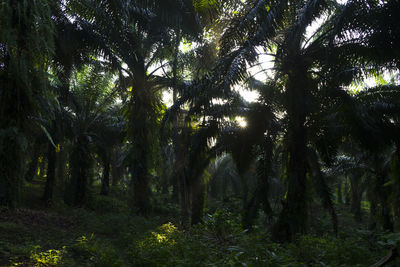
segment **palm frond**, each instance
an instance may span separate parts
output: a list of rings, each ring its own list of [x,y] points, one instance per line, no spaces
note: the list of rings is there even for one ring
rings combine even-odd
[[[325,209],[327,209],[331,216],[334,233],[337,234],[338,230],[338,221],[336,212],[333,201],[333,196],[332,191],[328,185],[325,177],[322,171],[316,154],[314,150],[308,149],[308,160],[311,173],[313,179],[313,183],[317,192],[321,199],[323,205]]]

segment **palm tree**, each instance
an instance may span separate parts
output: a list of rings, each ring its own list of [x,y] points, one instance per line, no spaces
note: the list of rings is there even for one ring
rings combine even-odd
[[[235,164],[230,154],[223,154],[210,163],[211,164],[207,167],[207,171],[210,176],[208,186],[208,194],[210,198],[219,200],[223,200],[232,196],[240,197],[240,178],[237,172]]]
[[[7,1],[1,4],[2,19],[1,40],[1,63],[3,67],[1,71],[3,88],[20,88],[16,90],[12,89],[9,93],[3,92],[1,97],[2,105],[1,117],[3,130],[14,128],[17,132],[4,135],[6,139],[14,136],[18,142],[6,142],[9,146],[17,146],[12,150],[14,154],[4,155],[2,162],[8,166],[7,159],[12,159],[13,163],[22,165],[12,167],[14,174],[7,174],[9,171],[4,171],[4,188],[8,188],[3,196],[7,205],[15,206],[20,181],[18,173],[24,165],[22,159],[17,154],[24,150],[24,140],[33,132],[37,132],[43,143],[51,139],[50,128],[57,128],[57,121],[54,121],[53,112],[47,108],[53,104],[58,92],[51,90],[47,90],[51,87],[47,77],[51,77],[48,72],[50,67],[60,81],[68,81],[73,64],[81,64],[90,49],[84,41],[72,42],[75,46],[70,51],[66,51],[65,38],[69,39],[74,36],[78,39],[83,39],[81,33],[68,18],[63,7],[65,1],[46,1],[42,0],[30,3],[24,2]],[[36,168],[38,155],[34,153],[27,176],[28,180],[32,178]],[[51,159],[50,169],[54,170],[54,154],[50,148],[47,154]],[[68,91],[68,85],[61,87],[62,103]],[[50,191],[46,186],[45,195],[50,196]],[[54,171],[50,171],[50,178]],[[33,149],[38,152],[37,146]],[[29,124],[28,117],[31,119]],[[12,103],[12,107],[8,107]]]
[[[129,90],[130,98],[126,114],[127,126],[127,134],[130,141],[130,170],[132,178],[132,204],[137,207],[139,212],[144,213],[148,212],[150,205],[149,171],[152,167],[152,161],[157,139],[154,135],[160,110],[159,100],[160,94],[155,87],[158,81],[154,79],[154,72],[149,71],[149,68],[164,56],[164,46],[168,45],[170,37],[169,30],[175,28],[180,25],[182,34],[196,32],[200,29],[193,13],[193,8],[190,1],[179,1],[179,5],[174,1],[144,1],[132,2],[127,5],[119,1],[71,1],[71,7],[79,14],[76,18],[78,24],[91,35],[91,38],[97,40],[98,49],[103,55],[120,72],[120,84],[123,90]]]
[[[316,1],[296,2],[289,6],[287,1],[275,1],[269,4],[263,1],[256,1],[252,5],[248,5],[232,23],[222,38],[222,53],[223,79],[217,85],[222,90],[229,90],[229,85],[239,83],[246,75],[246,62],[255,62],[257,58],[256,47],[261,45],[270,50],[275,45],[275,63],[277,72],[274,86],[278,91],[283,92],[283,104],[286,115],[285,121],[287,130],[285,134],[286,142],[286,174],[288,187],[287,196],[276,232],[281,232],[286,239],[296,233],[305,231],[307,218],[306,187],[306,175],[308,170],[307,159],[304,155],[308,155],[306,127],[306,118],[312,113],[307,103],[311,102],[312,97],[311,92],[318,89],[317,85],[313,82],[309,72],[315,63],[310,50],[310,55],[306,55],[312,46],[323,42],[317,38],[313,44],[308,44],[303,41],[305,37],[307,27],[323,12],[328,10],[329,6],[325,1]],[[236,43],[235,49],[231,48],[231,43]],[[242,36],[248,37],[243,40]],[[257,23],[253,23],[254,19]]]
[[[396,202],[392,203],[390,199],[396,199],[395,197],[398,193],[396,186],[398,185],[397,178],[398,167],[397,162],[398,136],[399,128],[398,128],[400,88],[397,84],[389,84],[385,85],[381,85],[362,91],[356,95],[360,108],[366,114],[368,114],[368,124],[376,126],[369,131],[373,133],[367,143],[363,142],[362,145],[368,151],[370,155],[366,164],[370,168],[374,178],[369,184],[370,197],[372,208],[370,211],[377,214],[371,214],[373,218],[373,225],[380,221],[384,229],[393,231],[393,211],[396,210]]]
[[[204,172],[211,159],[216,156],[217,148],[210,145],[210,141],[217,136],[224,117],[239,113],[238,104],[242,103],[238,94],[233,94],[231,102],[224,104],[214,104],[212,100],[222,96],[216,91],[208,90],[207,83],[216,55],[216,46],[210,42],[205,41],[198,44],[197,48],[187,53],[175,53],[172,65],[177,67],[171,69],[170,80],[166,79],[166,84],[173,88],[174,103],[164,117],[164,128],[169,130],[164,135],[164,139],[171,140],[174,146],[174,175],[177,179],[173,182],[175,192],[179,191],[182,216],[182,220],[185,225],[189,224],[191,213],[191,223],[196,224],[202,221],[206,191]]]
[[[46,180],[45,188],[42,199],[48,204],[52,204],[56,180],[57,152],[59,152],[61,146],[60,146],[67,135],[66,130],[67,125],[66,124],[68,115],[64,107],[60,106],[58,101],[54,98],[52,100],[49,96],[47,99],[43,99],[42,105],[46,115],[41,117],[37,118],[41,123],[44,130],[44,134],[42,134],[42,139],[46,140],[47,150],[45,154],[45,157],[47,161]],[[52,87],[53,91],[58,88]],[[40,139],[40,136],[35,137]]]
[[[1,174],[0,185],[1,190],[0,195],[1,203],[10,207],[15,207],[18,199],[18,193],[21,182],[24,158],[24,152],[26,148],[27,127],[29,123],[29,117],[40,112],[37,100],[46,90],[48,82],[46,74],[48,62],[53,52],[53,24],[49,7],[49,1],[40,0],[38,1],[2,1],[0,8],[0,85],[1,89],[0,96],[0,170]]]
[[[109,124],[115,119],[109,115],[109,109],[113,105],[116,96],[112,81],[112,73],[108,72],[99,62],[94,62],[93,65],[88,65],[80,72],[75,72],[75,76],[71,83],[70,96],[72,101],[68,109],[70,124],[72,131],[72,151],[70,155],[71,180],[68,188],[65,194],[65,201],[71,205],[82,205],[87,198],[87,193],[92,169],[94,146],[95,140],[101,140],[101,135],[106,133],[109,128]],[[103,155],[103,160],[107,156]]]
[[[213,86],[223,92],[229,91],[231,86],[237,84],[246,79],[247,64],[254,64],[257,59],[257,48],[261,47],[274,57],[275,76],[272,82],[276,90],[282,94],[280,105],[284,132],[284,142],[286,147],[283,160],[286,164],[284,174],[287,185],[287,192],[282,211],[275,228],[276,237],[281,240],[289,240],[297,233],[304,233],[307,228],[308,207],[307,196],[308,188],[307,173],[313,178],[315,187],[320,189],[323,204],[327,207],[331,214],[335,225],[336,217],[330,190],[321,169],[321,158],[328,166],[340,143],[340,138],[347,134],[337,129],[345,129],[344,125],[352,125],[351,129],[363,134],[365,129],[361,120],[356,118],[354,99],[344,90],[351,82],[362,74],[361,70],[370,70],[372,66],[389,63],[393,58],[395,49],[391,48],[389,55],[384,58],[373,57],[374,40],[381,31],[372,32],[365,30],[372,25],[367,23],[365,18],[370,18],[380,12],[385,13],[389,5],[376,3],[373,13],[367,10],[368,3],[361,1],[351,1],[344,5],[340,5],[334,1],[276,1],[268,2],[260,0],[247,4],[226,30],[221,42],[221,59]],[[309,28],[319,18],[325,20],[310,37],[308,33]],[[358,7],[366,13],[361,19],[349,14]],[[350,31],[367,32],[360,38],[345,34]],[[392,26],[389,26],[385,28],[390,32]],[[392,38],[395,43],[397,38]]]
[[[114,150],[123,143],[123,139],[125,135],[125,129],[126,125],[122,113],[122,107],[118,105],[114,105],[103,111],[105,112],[100,115],[98,120],[93,125],[93,132],[97,133],[93,137],[95,145],[95,149],[102,162],[103,168],[102,175],[103,173],[101,190],[100,195],[108,195],[110,188],[110,168],[117,168],[116,163],[112,164],[112,160],[113,150]]]

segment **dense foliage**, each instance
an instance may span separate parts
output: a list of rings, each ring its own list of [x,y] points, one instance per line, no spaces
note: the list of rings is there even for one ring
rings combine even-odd
[[[131,1],[121,0],[2,0],[0,6],[0,259],[1,265],[71,266],[355,266],[399,264],[400,194],[400,22],[396,17],[400,12],[400,2],[396,0],[162,0]]]

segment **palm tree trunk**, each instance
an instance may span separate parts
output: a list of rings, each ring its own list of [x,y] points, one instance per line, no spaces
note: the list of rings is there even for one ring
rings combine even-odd
[[[25,179],[26,181],[31,182],[34,178],[37,172],[38,164],[40,153],[40,143],[36,140],[35,140],[33,148],[33,150],[30,163],[29,164],[27,173],[26,171]]]
[[[305,122],[304,121],[298,124],[295,128],[293,132],[295,139],[294,143],[291,144],[290,153],[290,157],[288,167],[288,189],[287,196],[286,210],[289,226],[288,230],[291,238],[298,233],[306,233],[307,217],[306,188],[306,162],[304,156],[306,152],[305,145],[305,131],[301,125]]]
[[[376,215],[377,217],[377,209],[376,196],[376,192],[372,192],[374,191],[370,189],[368,193],[368,199],[370,203],[370,207],[369,222],[369,230],[376,230],[377,224]]]
[[[112,185],[113,187],[117,185],[119,183],[122,178],[124,171],[124,167],[118,165],[119,158],[121,155],[121,149],[119,146],[115,148],[112,153],[111,164],[112,168],[111,166]]]
[[[56,189],[57,193],[61,193],[65,186],[66,182],[66,178],[67,168],[68,152],[65,144],[60,144],[60,149],[58,153],[57,159],[56,174],[57,180],[56,185]]]
[[[150,175],[148,170],[149,166],[151,147],[149,136],[149,128],[153,117],[152,110],[151,93],[146,80],[146,76],[144,66],[144,60],[142,59],[136,66],[134,85],[132,92],[130,111],[129,124],[128,134],[132,141],[131,156],[131,167],[130,165],[131,181],[132,204],[138,213],[145,215],[150,211],[150,198],[151,192],[149,182]]]
[[[394,228],[391,211],[390,202],[389,203],[388,197],[390,194],[389,190],[387,186],[385,186],[386,180],[385,182],[385,177],[384,173],[378,173],[376,178],[377,180],[377,186],[376,190],[380,204],[380,217],[381,215],[383,229],[393,232]]]
[[[345,177],[344,189],[345,199],[345,205],[348,206],[349,206],[351,201],[349,200],[351,199],[350,194],[349,183],[349,179],[347,175]]]
[[[180,41],[180,28],[176,32],[176,37],[174,50],[173,73],[173,79],[172,83],[173,87],[173,103],[175,104],[178,98],[177,81],[178,78],[177,75],[178,57]],[[174,119],[173,123],[172,128],[175,129],[172,139],[174,152],[174,156],[175,160],[173,164],[174,166],[179,165],[183,165],[179,155],[182,153],[178,129],[178,121]],[[179,202],[179,184],[184,184],[183,182],[179,182],[178,175],[173,174],[172,183],[173,187],[172,196],[172,201]],[[173,173],[180,170],[174,168]],[[186,212],[182,212],[182,214],[186,214]],[[182,187],[180,190],[183,191]],[[184,201],[184,198],[181,200]]]
[[[361,205],[362,197],[365,190],[365,186],[366,184],[363,178],[362,173],[358,172],[354,172],[356,173],[351,174],[350,179],[351,185],[350,183],[351,197],[351,211],[354,215],[355,219],[357,222],[361,222],[362,218],[362,214]]]
[[[163,165],[161,169],[160,185],[161,189],[161,193],[164,195],[168,195],[169,194],[170,176],[168,171],[170,166],[168,166],[169,164],[169,162],[164,160],[160,163]]]
[[[76,191],[74,192],[76,193],[75,204],[76,205],[80,206],[81,205],[85,202],[88,188],[89,170],[90,166],[89,143],[86,136],[83,136],[79,139],[81,139],[78,144],[80,146],[79,151],[79,159],[81,159],[79,163],[80,164],[79,169],[79,174],[77,177]]]
[[[83,205],[86,199],[88,187],[89,170],[91,166],[91,162],[89,146],[89,142],[86,135],[80,135],[77,139],[74,145],[73,150],[70,156],[71,172],[71,181],[69,186],[65,194],[65,202],[70,205],[75,206],[79,206]]]
[[[44,193],[42,198],[46,203],[50,203],[52,201],[53,197],[55,181],[56,160],[56,153],[55,148],[51,145],[53,144],[48,144],[47,161],[48,162],[47,167],[47,175]]]
[[[203,175],[201,175],[195,179],[196,180],[192,182],[192,191],[191,189],[192,195],[191,193],[192,199],[192,205],[191,224],[194,225],[200,223],[203,221],[204,213],[205,191],[205,183]]]
[[[23,152],[25,148],[23,144],[24,136],[19,131],[15,129],[15,132],[11,132],[10,129],[12,128],[4,128],[10,131],[9,132],[3,133],[0,137],[0,145],[2,148],[0,152],[0,205],[3,205],[13,209],[17,207],[22,179],[23,161]]]
[[[103,173],[101,190],[100,194],[103,195],[107,195],[109,194],[110,176],[110,161],[107,155],[104,161],[104,166]]]
[[[2,92],[0,95],[0,179],[0,205],[13,209],[17,207],[23,175],[24,157],[24,153],[26,150],[26,136],[22,129],[23,129],[26,123],[26,117],[24,113],[24,105],[30,105],[29,101],[23,105],[20,101],[24,101],[24,94],[26,93],[23,88],[19,87],[14,77],[9,74],[7,68],[11,58],[8,54],[3,63],[5,75],[1,77],[0,84]],[[14,9],[13,18],[16,11]],[[9,88],[5,85],[9,83]]]
[[[39,162],[38,171],[39,178],[43,178],[43,177],[47,176],[47,158],[43,156],[43,158],[42,156]]]
[[[132,203],[135,208],[137,208],[138,213],[144,215],[148,213],[150,208],[150,197],[149,176],[147,168],[147,152],[144,146],[145,144],[139,145],[134,146],[138,148],[135,153],[141,155],[135,160],[133,160],[130,170],[131,171],[132,181],[131,183],[133,199],[132,198],[133,203]],[[146,132],[143,128],[142,131]]]
[[[289,120],[288,131],[288,147],[289,157],[287,167],[287,176],[288,182],[287,197],[276,226],[275,233],[275,238],[285,241],[290,241],[298,233],[305,233],[307,228],[307,220],[308,214],[306,196],[306,175],[307,171],[306,152],[306,129],[305,125],[306,119],[306,103],[305,99],[307,84],[305,80],[308,74],[299,68],[294,74],[290,75],[286,95],[286,100],[288,105],[287,110]]]
[[[178,203],[179,201],[179,191],[180,193],[179,186],[179,177],[173,171],[172,176],[172,180],[171,178],[172,186],[172,194],[171,198],[173,202]]]
[[[186,228],[189,226],[189,222],[190,216],[189,218],[190,203],[190,199],[189,182],[186,175],[184,171],[182,171],[180,177],[180,183],[181,203],[181,218],[183,227]]]
[[[362,218],[361,207],[361,196],[357,189],[353,189],[352,187],[352,197],[351,206],[351,210],[354,215],[354,217],[357,222],[361,222]]]
[[[341,205],[343,204],[342,189],[342,182],[340,179],[337,186],[337,192],[338,204]]]
[[[244,208],[242,219],[243,228],[248,230],[252,230],[253,228],[255,218],[256,220],[258,210],[259,208],[260,200],[259,202],[258,196],[260,193],[258,187],[250,199],[247,204]]]
[[[245,172],[241,171],[239,173],[241,184],[241,188],[242,206],[244,210],[247,207],[248,203],[249,190],[247,180],[245,177]]]

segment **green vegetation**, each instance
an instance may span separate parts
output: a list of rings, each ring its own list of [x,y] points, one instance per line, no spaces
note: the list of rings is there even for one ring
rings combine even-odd
[[[395,0],[139,0],[1,0],[0,5],[0,266],[374,266],[400,265],[400,49],[400,2]]]
[[[152,214],[146,218],[128,213],[126,201],[116,196],[97,196],[90,200],[85,208],[70,208],[61,202],[55,203],[52,208],[39,207],[40,203],[35,203],[35,195],[31,193],[28,205],[17,211],[3,210],[0,217],[1,258],[1,266],[158,266],[332,266],[368,266],[376,262],[393,246],[400,242],[400,234],[366,230],[364,225],[359,225],[357,229],[344,224],[336,238],[329,233],[329,218],[318,219],[312,229],[310,234],[297,236],[292,243],[283,244],[271,242],[271,236],[260,221],[252,232],[245,231],[233,201],[227,205],[221,205],[214,211],[210,210],[206,221],[187,230],[183,230],[177,217],[172,215],[177,210],[172,206],[161,214]],[[352,216],[346,207],[342,207],[343,217],[352,221]],[[26,188],[39,194],[42,187]],[[121,196],[123,192],[113,191],[116,195]]]

